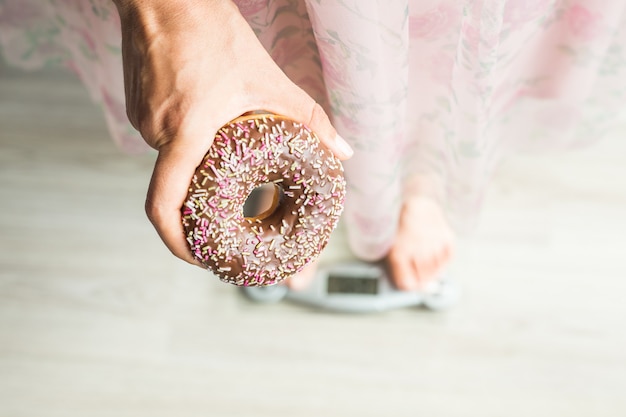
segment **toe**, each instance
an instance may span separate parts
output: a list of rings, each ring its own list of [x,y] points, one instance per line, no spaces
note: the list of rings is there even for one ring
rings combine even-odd
[[[400,254],[393,252],[388,257],[388,263],[391,276],[391,280],[395,287],[401,290],[406,291],[415,290],[418,286],[419,279],[418,278],[414,267],[410,257],[407,255]]]
[[[432,280],[436,269],[435,259],[433,258],[423,260],[415,260],[414,267],[416,271],[416,275],[419,283],[419,288],[422,289]]]
[[[301,271],[290,278],[286,280],[286,284],[290,289],[294,291],[298,291],[306,289],[314,279],[317,269],[317,262],[313,262],[305,266]]]

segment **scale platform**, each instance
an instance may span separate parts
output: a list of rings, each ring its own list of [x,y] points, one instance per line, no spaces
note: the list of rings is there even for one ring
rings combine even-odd
[[[369,263],[350,261],[320,267],[314,279],[306,289],[292,291],[285,285],[277,285],[261,287],[242,287],[243,293],[250,299],[259,303],[275,303],[286,300],[326,310],[349,313],[371,313],[411,307],[421,307],[436,311],[446,310],[456,304],[460,297],[460,287],[456,282],[444,276],[422,291],[401,291],[393,287],[388,278],[386,268],[381,263]]]

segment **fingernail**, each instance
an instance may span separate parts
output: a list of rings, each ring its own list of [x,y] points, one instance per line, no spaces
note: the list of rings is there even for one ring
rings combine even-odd
[[[342,153],[345,158],[350,158],[354,153],[353,149],[350,146],[341,136],[337,134],[335,138],[335,143],[338,150]]]

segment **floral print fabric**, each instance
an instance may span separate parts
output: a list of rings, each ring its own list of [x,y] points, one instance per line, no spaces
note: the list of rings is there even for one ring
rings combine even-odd
[[[418,175],[434,178],[443,185],[443,197],[448,213],[458,227],[472,223],[478,213],[487,182],[497,163],[509,152],[544,151],[582,146],[595,140],[624,117],[626,86],[626,0],[237,0],[238,7],[274,59],[292,79],[326,108],[339,132],[356,150],[355,156],[345,164],[349,187],[345,216],[352,248],[360,256],[374,260],[387,252],[395,233],[406,179]],[[124,149],[135,153],[146,146],[125,118],[119,20],[113,4],[106,0],[0,0],[0,42],[7,60],[26,69],[61,63],[78,75],[103,109],[114,140]]]

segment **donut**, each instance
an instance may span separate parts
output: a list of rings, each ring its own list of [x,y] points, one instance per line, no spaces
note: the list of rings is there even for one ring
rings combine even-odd
[[[193,176],[186,199],[181,209],[184,232],[193,256],[221,280],[239,286],[262,286],[275,284],[293,275],[318,256],[325,247],[343,211],[346,185],[341,162],[328,150],[322,146],[317,136],[306,126],[284,117],[271,114],[253,114],[239,117],[221,128],[217,133],[210,148]],[[243,205],[252,191],[263,184],[273,184],[275,188],[274,202],[271,208],[254,217],[244,217]]]

